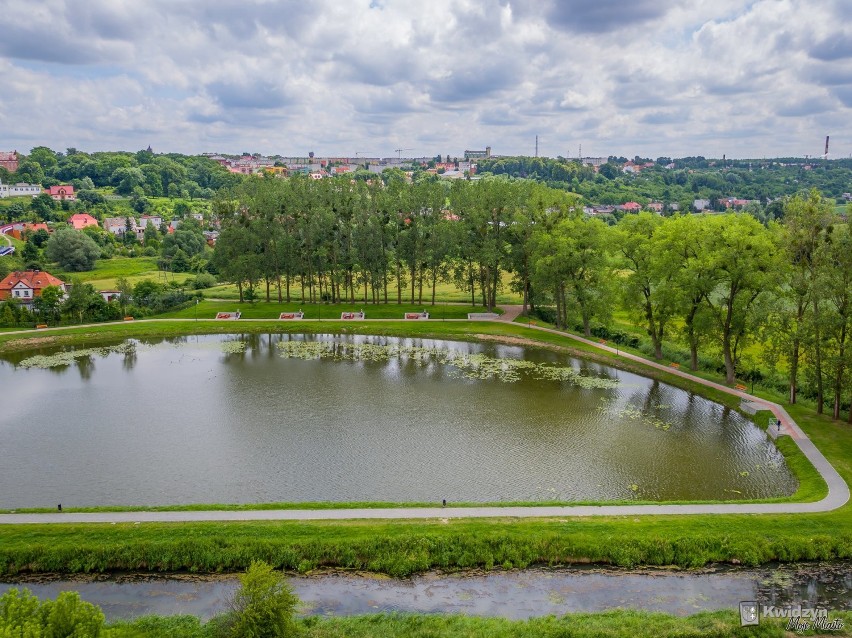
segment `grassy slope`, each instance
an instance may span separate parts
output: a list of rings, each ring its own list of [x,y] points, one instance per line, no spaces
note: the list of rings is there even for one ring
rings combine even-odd
[[[518,621],[495,618],[481,618],[458,615],[426,615],[380,614],[356,617],[324,618],[313,617],[301,620],[298,624],[304,638],[396,638],[433,638],[437,636],[451,636],[461,638],[554,638],[558,636],[576,638],[633,638],[639,636],[654,636],[658,638],[702,638],[719,637],[781,638],[787,635],[784,631],[785,622],[779,619],[763,619],[758,627],[740,627],[738,614],[731,611],[708,612],[682,617],[652,612],[615,610],[599,613],[574,613],[561,618],[549,617]],[[173,638],[200,638],[206,634],[197,618],[186,616],[171,617],[149,617],[111,625],[105,638],[152,638],[167,635]],[[838,618],[848,628],[852,622],[852,612],[829,613],[831,619]]]
[[[64,272],[60,270],[51,270],[51,273],[63,280],[77,279],[84,283],[90,283],[97,289],[110,289],[115,287],[117,278],[125,277],[132,285],[144,279],[152,279],[156,281],[164,281],[162,272],[158,270],[155,257],[138,257],[134,258],[122,257],[116,257],[109,259],[102,259],[97,261],[95,267],[92,271],[80,272]],[[194,276],[188,273],[168,273],[168,282],[173,280],[181,282]]]
[[[754,564],[775,560],[826,560],[852,557],[852,508],[848,505],[835,512],[810,515],[653,516],[547,520],[506,520],[290,522],[4,526],[0,530],[0,573],[105,571],[122,569],[164,571],[187,569],[199,571],[231,571],[243,569],[255,557],[278,567],[306,571],[321,566],[339,566],[403,575],[434,568],[519,567],[535,564],[560,564],[591,561],[631,566],[644,564],[694,566],[720,561]],[[299,326],[264,323],[238,324],[240,332],[288,329],[294,331],[347,329],[353,332],[379,334],[419,334],[452,338],[467,338],[478,332],[538,338],[608,362],[614,357],[605,353],[588,354],[592,347],[571,343],[556,335],[534,333],[517,324],[413,323],[364,324],[303,322]],[[852,477],[852,430],[800,406],[788,406],[789,411],[848,482]],[[212,323],[144,323],[76,329],[58,339],[63,342],[135,335],[177,334],[191,329],[206,332],[231,332],[237,326]],[[20,338],[0,334],[0,349],[26,346]],[[646,372],[683,386],[690,386],[667,374]],[[702,393],[727,403],[731,397],[713,391]]]

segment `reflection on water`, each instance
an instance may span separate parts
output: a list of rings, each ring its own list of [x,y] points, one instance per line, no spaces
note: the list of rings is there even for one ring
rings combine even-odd
[[[290,578],[291,583],[303,604],[302,613],[314,615],[352,615],[383,612],[458,613],[519,619],[576,612],[594,612],[617,608],[639,609],[685,615],[716,609],[736,610],[740,601],[755,600],[762,604],[779,606],[794,605],[821,607],[833,611],[852,609],[852,565],[846,561],[832,564],[794,565],[767,568],[683,573],[658,570],[631,571],[611,569],[583,568],[445,575],[431,573],[404,580],[340,574]],[[192,614],[206,619],[222,611],[238,585],[236,577],[158,576],[132,575],[118,578],[88,577],[71,580],[41,580],[19,583],[43,598],[54,598],[63,590],[79,591],[83,599],[101,606],[109,619],[126,618],[147,614]],[[0,593],[13,585],[0,583]]]
[[[506,345],[358,336],[253,334],[179,337],[144,341],[120,352],[81,357],[61,368],[22,368],[21,363],[33,355],[53,355],[57,348],[10,354],[0,364],[0,384],[15,401],[8,402],[0,424],[6,454],[0,469],[0,507],[75,505],[306,501],[477,501],[738,499],[788,495],[797,485],[777,449],[760,429],[726,407],[657,381],[545,350]],[[619,380],[615,388],[584,387],[575,381],[540,379],[522,369],[516,382],[473,378],[441,357],[420,355],[430,349],[457,351],[476,360],[525,359],[540,367],[569,366],[582,376]],[[375,360],[360,358],[302,360],[282,357],[278,343],[293,340],[400,346],[410,354]]]

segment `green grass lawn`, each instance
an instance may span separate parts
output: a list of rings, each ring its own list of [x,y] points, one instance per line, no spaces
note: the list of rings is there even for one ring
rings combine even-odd
[[[469,293],[459,289],[453,284],[444,282],[436,284],[436,303],[450,302],[455,303],[470,304],[471,298]],[[232,284],[224,284],[202,291],[205,297],[221,299],[239,300],[239,292],[237,286]],[[502,290],[497,297],[497,304],[521,304],[523,300],[521,296],[509,290],[510,274],[504,272],[502,280]],[[295,301],[301,301],[301,285],[295,280],[291,285],[291,299]],[[391,278],[388,291],[389,302],[395,303],[397,294],[395,280]],[[431,287],[424,285],[423,296],[423,304],[431,304]],[[402,303],[410,302],[410,285],[403,288]],[[260,286],[257,293],[265,301],[265,286]],[[272,300],[277,300],[277,289],[273,287],[270,292]],[[481,294],[477,292],[477,303],[481,303]],[[363,295],[363,289],[359,292]],[[282,292],[284,287],[282,283]]]
[[[304,304],[300,302],[282,303],[256,302],[252,304],[233,301],[217,301],[203,300],[198,305],[161,315],[162,318],[177,318],[192,319],[196,317],[210,319],[214,318],[218,312],[232,312],[239,310],[243,319],[278,319],[280,313],[303,310],[306,319],[339,320],[341,313],[364,310],[368,319],[404,319],[404,314],[427,310],[433,319],[467,319],[467,313],[478,312],[486,312],[486,308],[449,304],[442,304],[434,306],[414,305],[405,303],[401,305],[392,304],[378,305],[357,303],[331,304]]]
[[[57,269],[51,269],[51,273],[65,281],[76,279],[84,283],[90,283],[97,289],[111,289],[115,287],[117,278],[125,277],[132,285],[144,279],[150,279],[161,282],[174,281],[182,282],[194,276],[189,273],[164,273],[158,269],[155,257],[114,257],[110,259],[102,259],[97,261],[92,271],[78,272],[67,272]]]

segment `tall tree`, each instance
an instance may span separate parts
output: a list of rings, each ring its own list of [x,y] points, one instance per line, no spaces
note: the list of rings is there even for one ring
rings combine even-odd
[[[740,350],[754,331],[755,310],[761,297],[769,295],[778,282],[776,276],[781,259],[776,231],[764,228],[754,217],[742,215],[721,215],[707,219],[711,232],[708,257],[710,261],[710,268],[717,273],[717,285],[713,293],[705,297],[719,328],[727,382],[733,383],[736,376],[737,361]]]
[[[656,238],[656,232],[664,223],[661,217],[651,213],[644,212],[637,215],[628,215],[620,221],[614,232],[615,242],[625,274],[623,291],[626,305],[641,315],[645,329],[652,342],[655,358],[662,359],[662,346],[668,325],[676,311],[676,274],[683,264],[679,262],[677,254],[671,251],[663,250]]]

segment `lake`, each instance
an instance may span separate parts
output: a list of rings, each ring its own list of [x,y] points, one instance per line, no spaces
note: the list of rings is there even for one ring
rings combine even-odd
[[[330,501],[441,502],[751,499],[792,495],[798,484],[767,434],[733,410],[665,383],[544,349],[512,345],[346,335],[269,335],[217,335],[121,342],[100,349],[43,349],[4,355],[0,367],[0,384],[6,397],[0,424],[4,462],[0,466],[0,508],[73,506]]]

